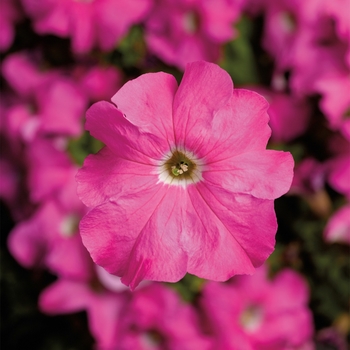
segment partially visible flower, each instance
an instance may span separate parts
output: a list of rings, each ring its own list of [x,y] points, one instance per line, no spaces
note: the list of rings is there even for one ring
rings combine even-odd
[[[341,242],[345,243],[350,244],[350,204],[346,204],[346,205],[337,210],[329,220],[325,228],[324,233],[324,239],[329,242]]]
[[[278,273],[272,280],[268,279],[266,266],[258,269],[254,276],[236,276],[229,283],[223,284],[209,282],[203,287],[201,302],[201,306],[206,316],[207,327],[215,340],[215,349],[236,350],[258,350],[303,349],[305,344],[307,349],[313,349],[311,342],[313,331],[312,313],[308,308],[309,291],[306,283],[301,276],[292,270],[286,269]]]
[[[192,305],[184,303],[177,294],[177,293],[164,285],[159,283],[152,283],[134,292],[120,334],[119,342],[114,347],[118,349],[160,350],[164,349],[175,350],[212,349],[211,341],[200,329],[199,317]]]
[[[345,336],[339,332],[339,330],[335,327],[327,327],[329,328],[324,328],[319,331],[316,335],[316,339],[317,345],[318,345],[322,348],[323,347],[339,350],[346,350],[348,349],[348,345]]]
[[[319,191],[324,187],[326,179],[326,173],[324,164],[320,163],[316,159],[312,158],[304,158],[300,163],[296,165],[295,170],[293,181],[289,193],[303,195],[311,195]]]
[[[116,345],[118,342],[121,325],[125,316],[128,312],[128,307],[132,294],[128,291],[122,291],[118,293],[109,290],[102,285],[98,279],[74,279],[60,278],[41,292],[39,299],[39,307],[42,312],[53,315],[70,313],[82,311],[86,311],[90,331],[96,342],[96,350],[106,350],[119,349]]]
[[[39,267],[48,269],[53,273],[72,278],[84,276],[89,273],[88,265],[89,257],[84,246],[82,244],[77,228],[80,213],[63,211],[54,201],[50,201],[40,206],[34,214],[28,219],[16,224],[14,228],[10,233],[8,241],[9,250],[16,260],[23,266],[27,268],[32,268]]]
[[[69,210],[74,210],[81,211],[82,205],[76,194],[76,190],[75,175],[77,171],[77,166],[73,164],[69,156],[64,149],[59,149],[52,140],[36,138],[31,144],[26,147],[25,157],[27,166],[27,176],[26,180],[29,192],[29,196],[33,203],[44,202],[53,198],[57,201],[62,208]]]
[[[296,165],[292,184],[289,192],[288,193],[292,195],[299,195],[305,199],[314,213],[321,217],[328,217],[332,209],[331,210],[332,205],[330,197],[325,189],[326,177],[326,167],[324,163],[320,163],[314,158],[309,157],[303,159],[300,163]]]
[[[275,142],[288,142],[301,135],[306,131],[310,117],[310,109],[305,99],[299,98],[293,95],[281,92],[273,91],[256,86],[258,87],[251,87],[251,89],[264,96],[270,104],[268,111],[270,118],[269,124],[272,130],[271,140]]]
[[[39,0],[22,0],[23,7],[32,20],[35,31],[40,34],[54,34],[61,37],[70,37],[72,41],[72,48],[75,53],[86,53],[97,47],[104,51],[112,50],[116,45],[128,31],[132,25],[141,22],[150,9],[151,4],[151,0]]]
[[[178,67],[183,70],[187,63],[192,61],[203,60],[217,62],[220,57],[222,44],[232,39],[236,36],[233,26],[234,23],[238,21],[241,14],[241,2],[222,0],[180,0],[176,1],[168,0],[157,0],[153,9],[146,22],[145,35],[146,42],[149,50],[167,63]]]
[[[84,91],[85,95],[89,97],[90,101],[95,102],[101,100],[108,100],[114,95],[115,91],[121,87],[122,83],[122,73],[113,66],[96,66],[98,65],[90,67],[78,66],[77,67],[74,72],[74,75],[77,81],[79,81],[82,90]]]
[[[45,72],[41,72],[39,67],[33,62],[29,54],[24,52],[20,52],[7,56],[4,60],[2,66],[2,72],[8,84],[13,90],[15,94],[12,105],[7,108],[6,114],[6,126],[8,134],[26,143],[31,142],[38,136],[52,136],[56,135],[75,136],[80,134],[82,130],[81,121],[83,112],[87,106],[87,99],[81,92],[73,81],[58,71],[53,70]]]
[[[77,176],[79,197],[91,209],[80,224],[82,238],[94,261],[111,273],[122,277],[122,282],[134,289],[142,279],[176,282],[188,272],[204,278],[223,281],[236,274],[252,274],[274,250],[274,238],[277,226],[272,200],[288,191],[292,178],[293,159],[289,153],[265,150],[270,135],[266,100],[254,92],[234,89],[230,76],[216,65],[204,62],[196,62],[188,65],[179,88],[174,77],[164,73],[146,74],[125,84],[112,99],[115,105],[107,102],[96,103],[88,110],[86,128],[106,145],[98,154],[89,156]]]

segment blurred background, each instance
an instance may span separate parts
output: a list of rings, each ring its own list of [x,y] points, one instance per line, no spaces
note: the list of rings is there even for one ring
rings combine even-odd
[[[121,0],[0,0],[1,99],[0,110],[1,306],[1,349],[104,349],[231,349],[235,350],[278,349],[347,349],[349,345],[350,308],[350,142],[350,2],[345,0]],[[274,202],[279,226],[276,238],[276,249],[262,268],[252,277],[235,277],[226,283],[214,283],[189,275],[177,283],[146,283],[132,293],[119,280],[94,265],[80,240],[78,224],[86,209],[76,196],[74,176],[88,154],[97,152],[103,145],[84,131],[84,116],[87,108],[97,101],[110,99],[124,83],[144,73],[163,71],[174,75],[180,81],[187,62],[200,60],[217,63],[231,75],[235,87],[250,89],[262,94],[270,104],[269,114],[272,133],[268,148],[292,152],[295,162],[295,177],[290,191]]]

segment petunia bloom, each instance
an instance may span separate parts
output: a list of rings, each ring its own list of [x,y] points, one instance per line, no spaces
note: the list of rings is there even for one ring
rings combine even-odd
[[[290,269],[281,270],[272,280],[268,279],[266,266],[261,266],[253,276],[236,276],[227,284],[208,282],[204,287],[200,301],[201,306],[204,313],[204,320],[210,333],[214,338],[214,348],[229,350],[280,350],[315,349],[312,343],[313,329],[312,313],[308,308],[309,291],[305,280],[297,273]]]
[[[111,273],[120,276],[123,283],[134,289],[142,279],[174,282],[180,280],[187,272],[209,280],[224,281],[236,274],[252,274],[273,251],[277,226],[273,200],[287,192],[292,180],[293,159],[289,153],[265,150],[271,131],[268,125],[267,101],[259,95],[249,90],[234,89],[230,76],[217,65],[205,62],[195,62],[187,65],[182,81],[179,87],[173,76],[162,72],[145,74],[125,84],[111,99],[114,104],[104,101],[94,104],[87,112],[86,130],[106,145],[98,154],[88,156],[77,176],[79,197],[90,209],[80,224],[82,239],[95,262]]]
[[[72,49],[74,53],[82,54],[88,52],[96,47],[104,51],[112,50],[116,45],[128,31],[131,26],[142,21],[151,7],[151,0],[43,0],[39,1],[35,0],[22,0],[22,4],[27,14],[32,19],[34,30],[40,34],[54,34],[61,37],[70,37],[72,41]]]
[[[155,5],[146,22],[145,27],[145,39],[149,50],[167,63],[175,66],[183,70],[188,62],[199,60],[205,60],[213,62],[217,62],[221,55],[221,47],[224,43],[233,39],[237,34],[232,25],[237,22],[241,16],[243,1],[211,0],[180,0],[176,1],[168,0],[162,0],[160,1],[155,1]]]

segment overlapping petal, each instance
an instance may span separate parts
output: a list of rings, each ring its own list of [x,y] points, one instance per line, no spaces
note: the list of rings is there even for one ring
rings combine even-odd
[[[196,62],[188,64],[181,83],[174,98],[173,115],[173,120],[175,135],[175,139],[177,146],[189,149],[200,157],[202,156],[199,152],[202,148],[206,150],[220,137],[220,130],[213,128],[214,117],[219,110],[227,107],[232,96],[233,90],[233,84],[230,76],[216,65],[203,62]]]
[[[193,64],[194,68],[189,65],[187,83],[191,88],[186,88],[186,83],[181,83],[174,101],[174,125],[177,138],[177,144],[191,150],[200,158],[205,158],[207,162],[216,161],[230,157],[234,154],[239,154],[248,150],[259,150],[264,149],[271,134],[271,131],[267,123],[269,119],[267,112],[268,104],[263,97],[251,91],[240,89],[234,89],[230,77],[224,71],[216,72],[215,68],[202,76],[201,86],[208,86],[208,90],[198,92],[192,89],[191,80],[201,75],[199,71],[202,67]],[[185,72],[184,81],[186,76]]]
[[[174,96],[178,87],[175,78],[171,75],[161,72],[159,73],[153,73],[145,74],[136,79],[129,81],[112,97],[112,100],[130,122],[139,127],[140,130],[155,135],[168,141],[170,147],[174,146],[174,136],[172,118],[172,108]]]
[[[204,171],[203,178],[211,184],[217,186],[221,186],[225,189],[237,193],[244,193],[253,195],[255,197],[265,199],[274,199],[279,197],[288,191],[290,187],[293,175],[293,171],[294,162],[292,157],[288,152],[264,151],[246,152],[221,161],[211,163],[207,166],[209,171]]]
[[[112,104],[103,100],[93,105],[87,112],[87,116],[86,129],[90,131],[91,135],[100,140],[117,155],[125,159],[136,162],[146,164],[155,164],[170,150],[166,139],[162,139],[150,133],[143,132],[137,127],[130,123],[118,109]]]

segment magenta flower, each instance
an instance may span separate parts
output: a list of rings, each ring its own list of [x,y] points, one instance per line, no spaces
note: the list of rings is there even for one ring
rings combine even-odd
[[[72,41],[72,48],[75,53],[87,53],[96,46],[103,50],[110,50],[114,48],[117,43],[127,32],[132,25],[141,21],[150,9],[151,4],[151,0],[44,0],[40,1],[34,0],[22,0],[23,7],[32,20],[35,31],[40,34],[54,34],[61,37],[70,37]]]
[[[181,69],[185,69],[186,63],[199,60],[203,60],[215,62],[220,58],[220,49],[222,44],[234,38],[235,34],[232,24],[239,20],[241,13],[242,1],[236,1],[218,0],[214,1],[200,0],[180,0],[176,1],[168,0],[158,0],[146,22],[145,37],[149,50],[169,64],[177,66]]]
[[[288,142],[303,134],[307,129],[310,117],[310,109],[305,99],[297,98],[297,97],[283,92],[273,91],[258,86],[256,87],[251,87],[251,89],[263,95],[268,101],[270,105],[268,111],[270,118],[269,124],[272,130],[271,140],[275,142]]]
[[[82,238],[94,261],[111,273],[122,277],[122,282],[134,289],[142,279],[176,282],[188,272],[204,278],[223,281],[236,274],[252,274],[257,266],[261,265],[274,249],[274,236],[277,228],[273,200],[288,191],[292,178],[293,161],[290,154],[265,149],[270,135],[266,100],[256,93],[246,90],[234,89],[230,76],[217,65],[204,62],[189,63],[179,88],[174,77],[164,73],[146,74],[125,84],[112,98],[113,104],[103,101],[95,104],[88,110],[86,128],[106,145],[98,154],[89,156],[77,176],[79,197],[91,209],[80,224]]]
[[[79,90],[76,83],[66,76],[60,71],[54,70],[42,72],[40,67],[34,63],[29,53],[23,52],[19,52],[10,55],[5,58],[2,65],[2,72],[7,82],[16,94],[13,100],[15,101],[7,108],[7,112],[5,116],[7,132],[11,137],[18,138],[22,141],[31,142],[38,136],[51,136],[55,135],[76,136],[80,135],[82,131],[81,122],[82,116],[87,104],[87,98]]]
[[[224,284],[209,282],[205,285],[202,292],[201,305],[206,317],[207,327],[214,338],[214,348],[229,350],[250,350],[313,349],[311,341],[313,333],[313,325],[312,314],[307,305],[309,296],[308,287],[305,280],[293,270],[285,269],[278,273],[272,281],[267,278],[267,267],[260,267],[253,276],[237,276],[228,283]]]
[[[289,193],[293,194],[306,195],[311,195],[316,193],[324,188],[325,182],[325,168],[324,164],[320,163],[315,159],[310,157],[302,160],[295,168],[293,181]]]
[[[53,315],[70,313],[82,311],[87,311],[88,325],[91,333],[96,340],[96,350],[105,350],[118,349],[117,344],[120,332],[120,328],[122,321],[128,310],[128,306],[131,295],[130,291],[126,291],[118,293],[113,292],[107,289],[96,280],[88,280],[60,278],[44,290],[39,297],[39,307],[42,312]]]
[[[104,100],[109,99],[114,95],[115,91],[121,87],[122,83],[122,73],[113,66],[93,66],[91,67],[77,66],[74,72],[74,76],[79,83],[86,96],[88,96],[91,101],[96,102],[100,100]]]
[[[119,340],[113,348],[118,349],[159,350],[165,349],[174,350],[180,349],[185,350],[199,349],[204,350],[213,349],[211,342],[207,336],[201,331],[198,315],[192,305],[184,303],[176,292],[160,283],[152,283],[134,292],[129,306],[128,311],[124,317],[124,324],[121,330]]]

